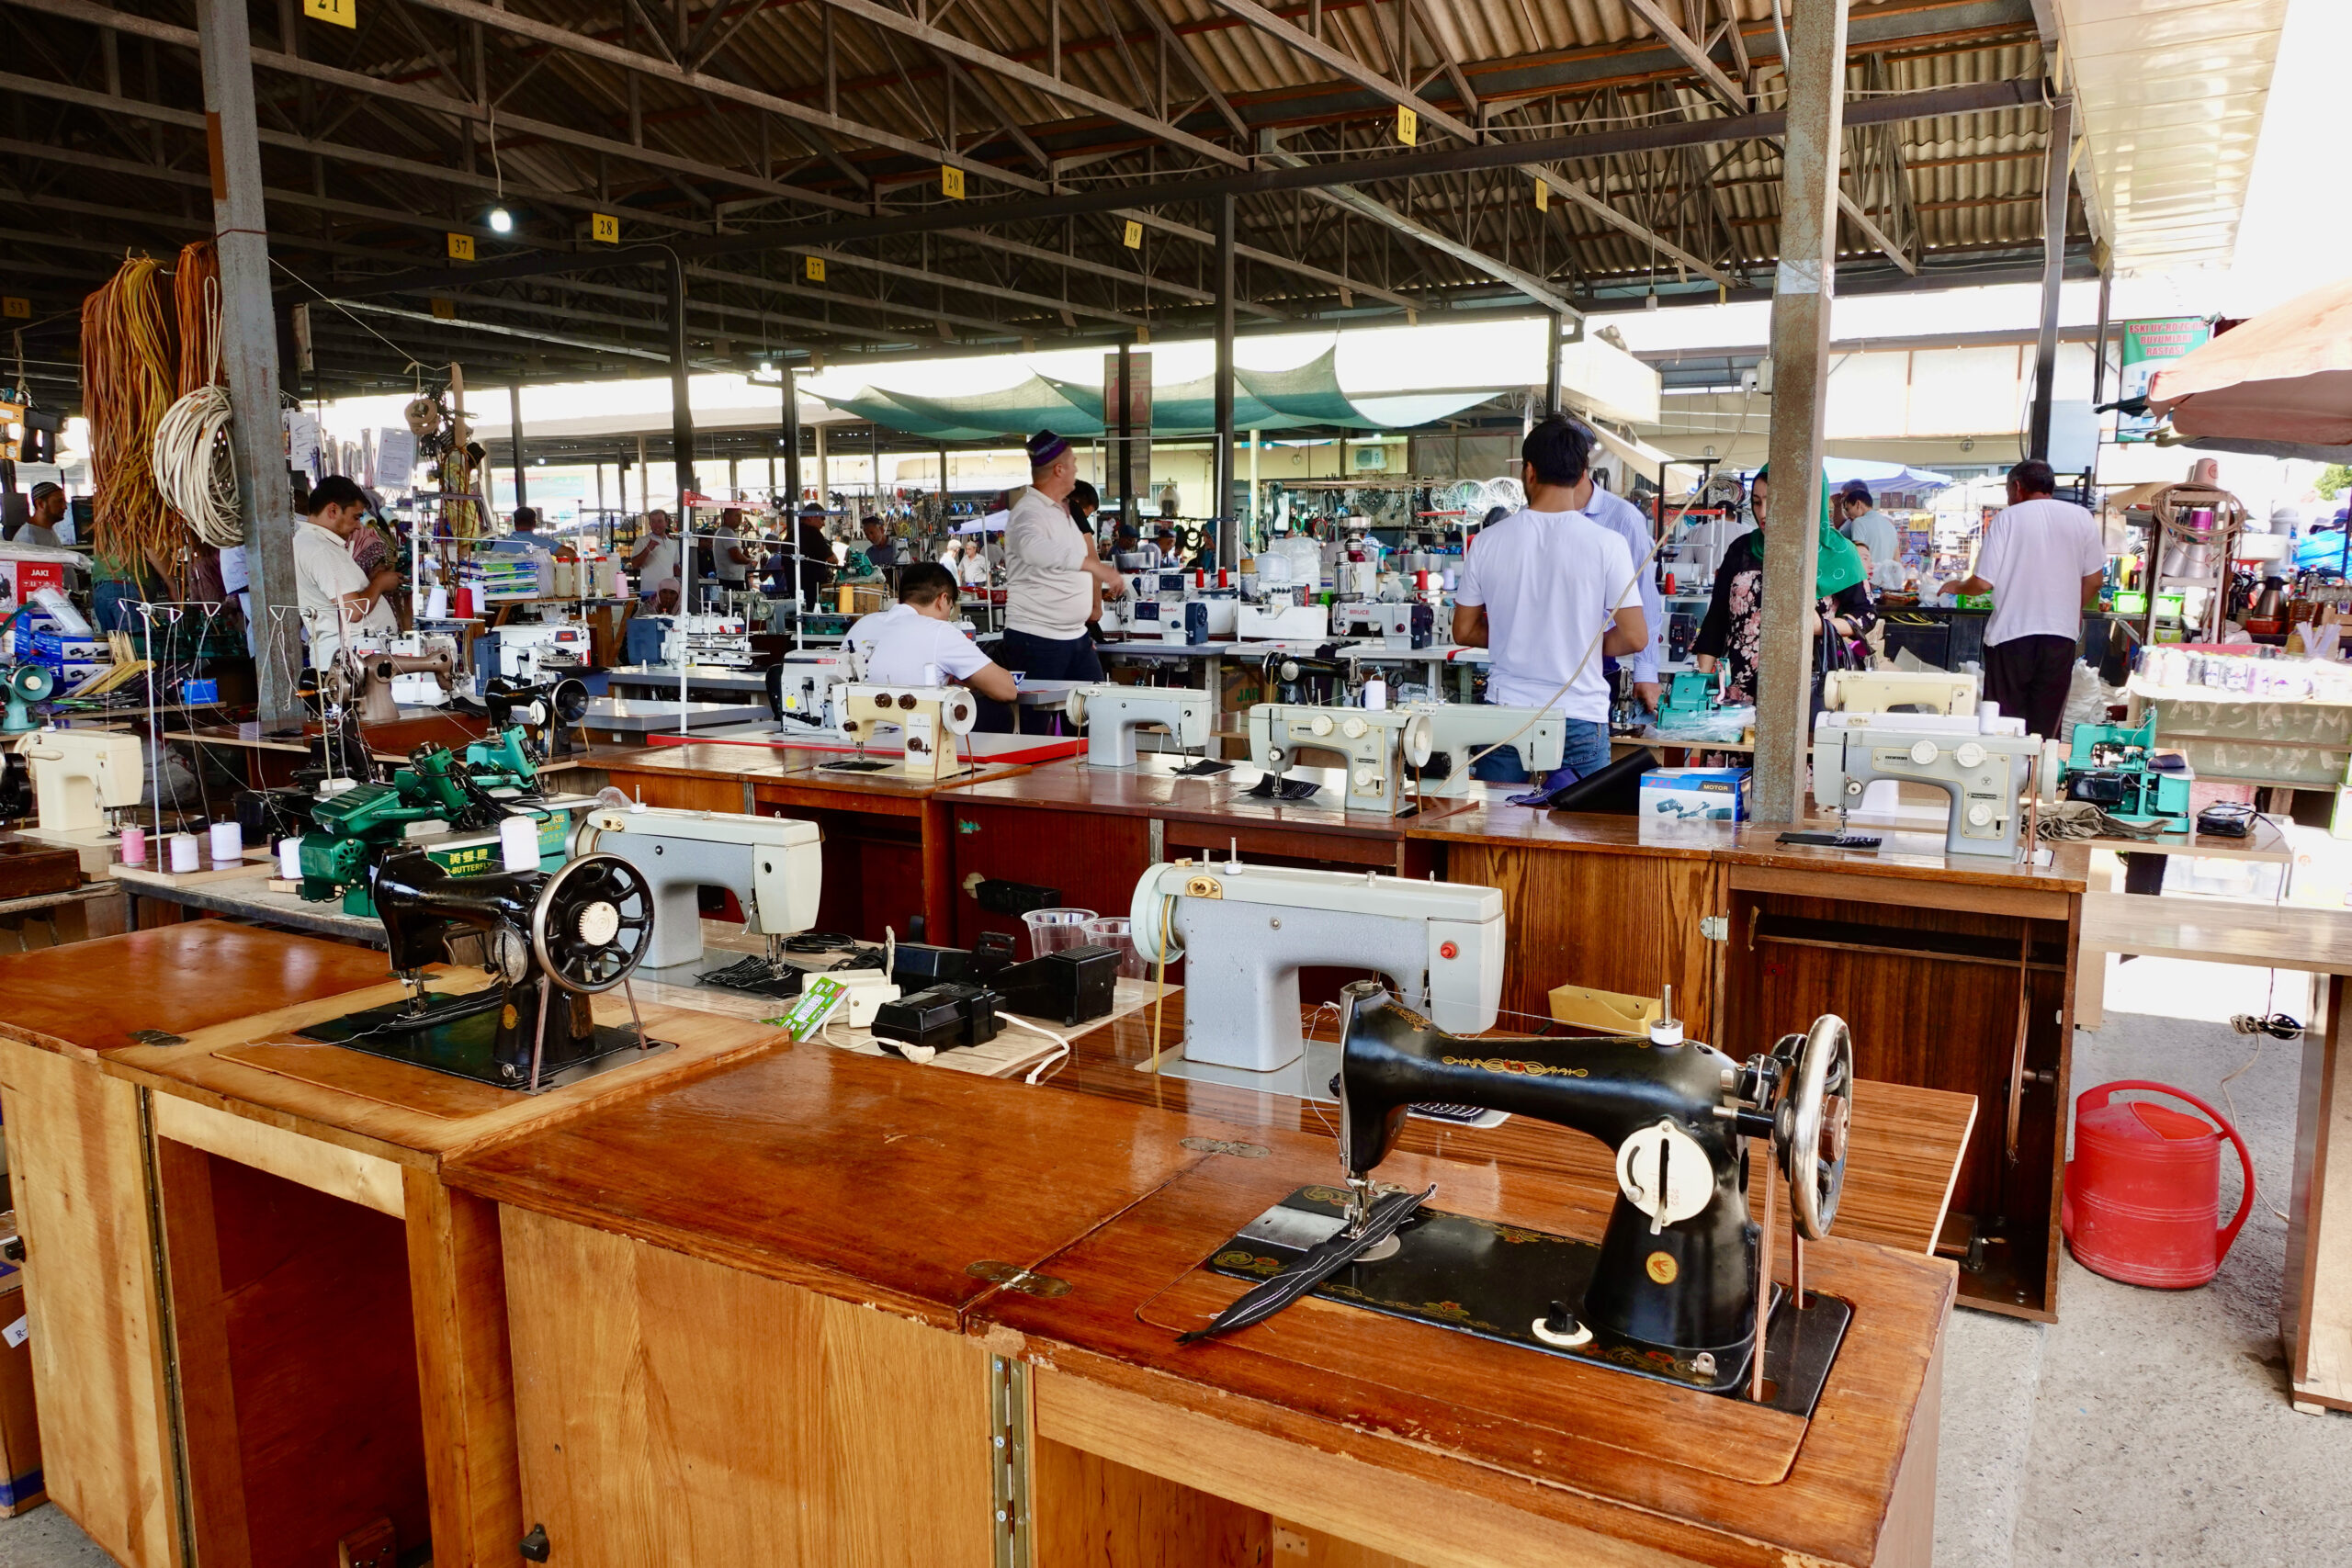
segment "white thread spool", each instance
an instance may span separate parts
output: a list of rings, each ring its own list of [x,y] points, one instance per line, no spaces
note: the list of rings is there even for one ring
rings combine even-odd
[[[174,874],[192,873],[199,870],[201,854],[199,841],[196,836],[186,832],[177,832],[169,837],[169,869]]]
[[[1367,710],[1382,711],[1387,708],[1387,689],[1385,681],[1375,675],[1366,680],[1362,690],[1362,706]]]
[[[539,868],[538,833],[537,821],[528,816],[511,816],[502,819],[499,827],[503,866],[507,872],[517,874],[535,872]]]
[[[212,824],[209,829],[211,858],[216,864],[237,863],[243,859],[242,826],[234,819]]]
[[[288,880],[299,879],[301,875],[300,858],[301,840],[300,836],[288,836],[279,841],[277,850],[280,878]]]
[[[426,619],[438,620],[447,619],[448,615],[449,603],[448,590],[444,586],[435,585],[428,592],[425,615]]]

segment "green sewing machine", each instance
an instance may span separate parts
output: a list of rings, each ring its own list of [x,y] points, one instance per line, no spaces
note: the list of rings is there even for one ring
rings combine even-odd
[[[2190,795],[2193,774],[2184,760],[2175,755],[2159,756],[2155,743],[2158,711],[2149,708],[2139,725],[2077,725],[2073,731],[2068,762],[2061,779],[2064,798],[2094,803],[2120,821],[2157,825],[2165,831],[2188,831],[2191,813]]]
[[[538,846],[543,864],[561,865],[566,854],[570,814],[542,806],[537,771],[525,750],[523,730],[509,727],[495,740],[469,744],[461,757],[437,743],[419,747],[388,783],[361,783],[310,804],[311,825],[301,835],[299,852],[302,898],[318,903],[340,897],[345,913],[371,917],[377,913],[368,889],[368,868],[385,853],[410,846],[414,838],[435,865],[459,875],[502,868],[497,823],[518,808],[538,815]]]

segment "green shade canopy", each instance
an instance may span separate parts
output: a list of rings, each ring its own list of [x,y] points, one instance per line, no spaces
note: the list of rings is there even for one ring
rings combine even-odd
[[[1107,434],[1102,388],[1034,374],[1014,386],[992,391],[938,398],[866,386],[841,398],[809,393],[843,412],[914,435],[956,441],[1020,436],[1046,428],[1069,436],[1088,437]],[[1423,424],[1486,400],[1504,389],[1454,389],[1435,393],[1351,397],[1340,389],[1332,348],[1291,370],[1235,369],[1234,426],[1238,429],[1272,430],[1316,426],[1364,430],[1405,428]],[[1154,435],[1201,434],[1215,429],[1215,379],[1212,376],[1154,389],[1150,430]]]

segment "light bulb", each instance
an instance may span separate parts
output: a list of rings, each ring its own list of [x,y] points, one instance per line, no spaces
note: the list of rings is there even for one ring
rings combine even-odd
[[[511,233],[514,227],[513,215],[501,204],[493,208],[488,215],[488,223],[492,231],[500,234]]]

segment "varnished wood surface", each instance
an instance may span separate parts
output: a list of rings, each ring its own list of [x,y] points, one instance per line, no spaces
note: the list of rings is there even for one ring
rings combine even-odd
[[[131,1032],[143,1030],[185,1034],[294,1002],[339,994],[385,978],[383,955],[344,944],[213,920],[200,920],[34,952],[0,955],[0,1034],[58,1052],[108,1053],[134,1046]]]
[[[844,1299],[949,1325],[992,1285],[967,1268],[989,1260],[1025,1268],[1114,1213],[1202,1156],[1181,1143],[1187,1134],[1226,1135],[1229,1129],[1143,1108],[1085,1100],[810,1044],[787,1045],[693,1082],[643,1096],[566,1127],[449,1162],[445,1177],[464,1190]]]
[[[1773,1564],[1798,1560],[1861,1564],[1873,1560],[1953,1291],[1951,1265],[1835,1238],[1808,1248],[1808,1285],[1857,1302],[1858,1316],[1811,1422],[1312,1298],[1264,1324],[1225,1339],[1179,1348],[1173,1329],[1194,1326],[1245,1285],[1198,1273],[1198,1263],[1249,1220],[1298,1185],[1329,1178],[1328,1142],[1269,1129],[1261,1157],[1213,1156],[1038,1267],[1069,1289],[1050,1297],[1000,1291],[976,1311],[995,1347],[1017,1332],[1039,1365],[1040,1436],[1068,1441],[1051,1417],[1058,1402],[1084,1400],[1060,1379],[1136,1395],[1361,1461],[1361,1486],[1377,1488],[1385,1468],[1644,1546],[1716,1562]],[[1434,1180],[1438,1205],[1478,1217],[1598,1237],[1607,1213],[1605,1195],[1587,1183],[1508,1168],[1474,1168],[1406,1154],[1385,1163],[1381,1177],[1413,1188]]]
[[[665,1079],[685,1077],[768,1047],[779,1032],[750,1021],[650,1005],[640,1007],[648,1034],[675,1046],[581,1081],[532,1095],[479,1085],[414,1066],[298,1038],[305,1026],[398,999],[407,993],[400,982],[385,979],[366,987],[190,1031],[180,1045],[129,1045],[109,1055],[104,1068],[150,1088],[312,1137],[428,1169],[447,1155],[560,1122],[608,1100],[627,1098]],[[438,966],[428,972],[435,989],[451,992],[476,990],[489,979],[482,971]],[[625,1027],[629,1021],[628,1003],[616,988],[594,998],[597,1021]]]
[[[1954,1171],[1977,1111],[1971,1095],[1864,1079],[1857,1084],[1847,1177],[1836,1226],[1838,1235],[1923,1254],[1930,1250],[1949,1198]],[[1317,1179],[1338,1175],[1335,1109],[1283,1095],[1139,1070],[1160,1048],[1182,1049],[1183,991],[1177,989],[1158,1014],[1151,1007],[1073,1037],[1073,1055],[1044,1081],[1062,1090],[1216,1120],[1232,1129],[1222,1136],[1250,1138],[1262,1130],[1303,1133],[1325,1141],[1329,1168]],[[1474,1129],[1420,1118],[1408,1119],[1397,1147],[1464,1167],[1542,1172],[1608,1191],[1615,1185],[1614,1152],[1586,1134],[1525,1117],[1514,1117],[1498,1128]],[[1309,1037],[1332,1040],[1335,1028],[1328,1012],[1306,1026]]]
[[[1323,802],[1285,803],[1254,798],[1247,791],[1257,776],[1247,769],[1209,778],[1177,778],[1163,765],[1127,770],[1090,767],[1081,757],[1033,768],[1016,778],[960,783],[949,793],[954,800],[1013,803],[1044,810],[1126,812],[1148,818],[1366,837],[1402,838],[1418,824],[1446,818],[1464,812],[1471,803],[1430,798],[1417,816],[1395,818],[1341,808],[1327,788]]]
[[[1027,770],[1023,764],[980,765],[937,784],[888,770],[865,773],[824,771],[823,763],[843,761],[842,753],[794,748],[758,748],[706,742],[646,748],[613,756],[603,764],[616,782],[624,775],[716,781],[752,780],[762,784],[787,781],[793,788],[838,795],[852,802],[862,797],[925,799],[942,788],[1017,776]]]
[[[1545,811],[1485,801],[1408,829],[1413,837],[1442,840],[1487,840],[1574,851],[1712,858],[1736,864],[1820,871],[1841,874],[2080,893],[2088,880],[2088,852],[2077,843],[2056,843],[2049,864],[2030,867],[2016,864],[2007,856],[1946,855],[1940,836],[1871,828],[1856,829],[1883,836],[1879,851],[1855,852],[1775,842],[1790,826],[1755,822],[1706,824],[1657,823],[1634,817]],[[1834,818],[1796,824],[1805,829],[1834,830]]]
[[[513,1325],[524,1511],[548,1534],[552,1562],[580,1568],[984,1568],[993,1560],[988,1356],[974,1338],[601,1231],[509,1207],[503,1213]]]
[[[2337,975],[2352,974],[2352,912],[2305,907],[2159,897],[2101,891],[2084,895],[2080,949],[2086,954],[2116,952]]]

